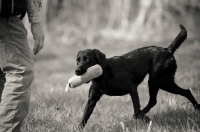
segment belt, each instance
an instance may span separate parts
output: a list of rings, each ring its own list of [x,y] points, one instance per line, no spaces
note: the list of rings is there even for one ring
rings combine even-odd
[[[26,11],[20,14],[8,14],[10,15],[6,14],[8,15],[4,14],[0,14],[0,17],[7,18],[7,19],[11,16],[17,16],[22,20],[26,14]]]
[[[11,16],[16,16],[18,15],[14,15],[10,14],[12,15],[0,14],[0,17],[7,18],[9,18]]]
[[[0,13],[0,17],[8,19],[9,17],[14,16],[19,17],[19,19],[21,15],[1,15]]]
[[[4,18],[8,18],[10,16],[4,15],[0,15],[0,17]]]

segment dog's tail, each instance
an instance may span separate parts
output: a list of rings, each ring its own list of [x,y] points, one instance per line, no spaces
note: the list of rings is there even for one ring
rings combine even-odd
[[[185,40],[187,37],[187,31],[183,25],[180,25],[181,31],[180,32],[175,39],[170,45],[168,48],[173,54]]]

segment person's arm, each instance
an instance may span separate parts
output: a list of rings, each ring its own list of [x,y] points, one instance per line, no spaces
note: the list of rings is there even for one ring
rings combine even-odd
[[[27,0],[27,12],[29,20],[29,21],[31,24],[31,31],[33,35],[33,37],[35,41],[35,45],[33,51],[35,55],[42,49],[44,44],[44,40],[45,36],[43,31],[41,19],[42,19],[42,4],[41,0]]]

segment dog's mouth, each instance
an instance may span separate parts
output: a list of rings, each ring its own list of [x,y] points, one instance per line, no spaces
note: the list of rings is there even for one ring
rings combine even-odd
[[[76,71],[75,69],[75,75],[80,76],[86,73],[87,69],[86,70],[80,67],[77,67]],[[91,82],[89,81],[87,82],[85,83],[87,83]],[[69,86],[71,87],[70,83]]]

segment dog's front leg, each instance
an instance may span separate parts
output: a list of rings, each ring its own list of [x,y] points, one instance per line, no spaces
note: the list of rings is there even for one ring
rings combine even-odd
[[[85,125],[87,122],[87,121],[92,113],[94,108],[96,105],[96,104],[99,100],[102,95],[103,94],[93,91],[95,90],[90,90],[89,93],[88,101],[85,108],[83,116],[81,122],[79,126],[79,129],[82,129]]]
[[[149,122],[150,120],[145,114],[144,115],[140,109],[139,94],[138,96],[137,86],[136,86],[134,87],[133,87],[130,93],[131,98],[133,103],[134,113],[135,111],[134,118],[137,119],[141,119],[145,121],[145,122]]]
[[[135,114],[136,115],[140,115],[141,113],[140,106],[139,97],[136,85],[131,91],[130,94],[132,101]]]

